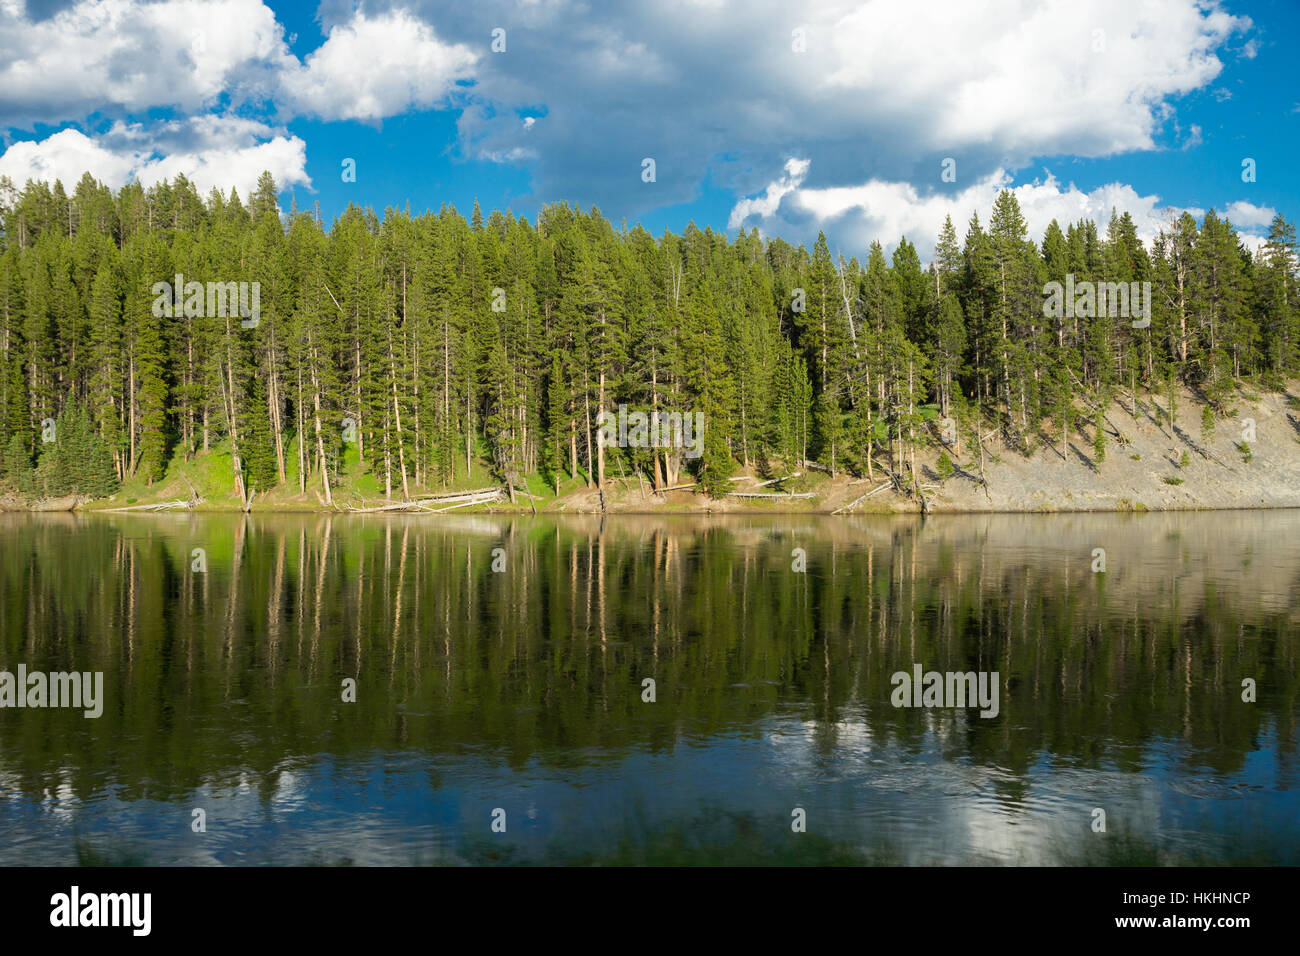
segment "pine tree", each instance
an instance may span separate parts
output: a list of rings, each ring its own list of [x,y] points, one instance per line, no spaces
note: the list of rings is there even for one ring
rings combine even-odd
[[[157,482],[174,462],[229,450],[231,489],[245,507],[252,493],[318,494],[329,505],[339,482],[360,472],[389,496],[448,486],[485,468],[512,488],[539,471],[559,493],[564,475],[584,473],[606,493],[614,476],[662,490],[686,467],[713,494],[737,465],[765,468],[775,459],[871,476],[882,452],[899,480],[917,479],[916,458],[933,437],[934,412],[978,426],[991,420],[1025,450],[1047,425],[1067,460],[1079,410],[1095,418],[1094,459],[1105,456],[1104,413],[1115,395],[1158,394],[1176,435],[1180,386],[1206,396],[1210,423],[1228,413],[1238,380],[1281,390],[1300,369],[1300,296],[1295,228],[1279,214],[1262,249],[1250,252],[1231,223],[1214,212],[1172,218],[1147,249],[1128,214],[1048,226],[1039,247],[1030,241],[1014,193],[1000,193],[984,228],[972,214],[963,243],[947,217],[928,268],[905,237],[888,258],[879,240],[851,257],[820,236],[810,249],[743,229],[734,239],[691,223],[681,235],[613,227],[598,211],[547,205],[534,223],[510,212],[435,213],[349,208],[329,228],[295,207],[283,218],[269,173],[242,200],[235,190],[202,198],[186,178],[112,191],[85,175],[70,193],[60,182],[0,186],[0,481],[25,493],[112,486],[118,478]],[[622,406],[647,413],[704,414],[703,454],[695,460],[681,448],[602,448],[595,440],[597,418]],[[1103,298],[1071,314],[1043,314],[1044,285],[1069,279],[1103,284]],[[258,283],[259,319],[207,310],[207,283]],[[1119,283],[1152,282],[1151,323],[1139,328],[1111,307]],[[156,316],[154,287],[179,273],[201,291],[173,290]],[[51,418],[62,435],[52,448],[39,438]]]

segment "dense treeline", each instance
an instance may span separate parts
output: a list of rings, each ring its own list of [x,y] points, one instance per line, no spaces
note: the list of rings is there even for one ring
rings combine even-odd
[[[1032,240],[1013,193],[1002,192],[986,225],[974,214],[962,240],[947,220],[928,269],[905,238],[888,259],[877,241],[862,261],[833,254],[822,235],[811,251],[743,230],[734,241],[709,229],[653,237],[641,227],[617,230],[597,212],[547,206],[534,223],[500,211],[465,219],[450,207],[420,216],[349,208],[327,232],[319,218],[295,208],[283,217],[272,177],[264,173],[248,202],[214,190],[205,202],[185,177],[147,189],[132,183],[115,194],[86,174],[70,196],[60,183],[0,184],[0,483],[28,489],[57,442],[42,441],[42,423],[83,408],[91,426],[86,455],[111,457],[115,479],[159,480],[169,466],[218,447],[229,452],[239,498],[283,485],[330,500],[348,441],[389,496],[449,485],[481,459],[512,486],[536,473],[555,485],[579,474],[603,486],[608,474],[641,475],[657,486],[675,485],[688,468],[712,492],[736,467],[778,459],[819,462],[832,472],[872,473],[874,456],[904,475],[918,444],[932,440],[935,413],[965,423],[993,419],[1011,444],[1027,447],[1044,426],[1062,438],[1124,391],[1192,386],[1221,414],[1241,376],[1275,389],[1300,371],[1300,316],[1294,227],[1277,215],[1265,246],[1252,255],[1226,218],[1183,214],[1145,249],[1128,214],[1111,217],[1104,238],[1092,221],[1050,226],[1040,244]],[[706,423],[702,455],[693,461],[672,448],[602,448],[597,415],[621,404],[644,411],[701,412]],[[1153,315],[1145,328],[1119,316],[1044,315],[1044,284],[1072,281],[1151,282]],[[259,283],[260,312],[252,324],[190,297],[159,319],[157,285],[179,274],[189,283]]]

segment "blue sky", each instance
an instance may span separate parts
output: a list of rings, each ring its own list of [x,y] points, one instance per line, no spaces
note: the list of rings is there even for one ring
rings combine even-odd
[[[247,189],[265,167],[300,205],[333,217],[349,204],[436,209],[446,201],[467,214],[474,202],[531,216],[546,202],[566,200],[659,232],[695,222],[733,233],[741,226],[807,243],[824,229],[836,250],[861,257],[873,238],[891,246],[904,233],[927,255],[945,213],[964,231],[973,210],[985,218],[998,188],[1016,188],[1035,239],[1051,219],[1108,218],[1111,207],[1132,212],[1144,237],[1153,235],[1172,209],[1223,211],[1254,242],[1277,211],[1293,219],[1299,206],[1293,167],[1300,111],[1292,48],[1300,30],[1300,5],[1288,0],[1052,0],[793,2],[789,0],[665,0],[653,4],[556,0],[266,3],[261,0],[0,0],[0,175],[75,181],[86,168],[111,186],[186,173],[203,188]],[[341,177],[344,159],[356,161],[355,183]],[[654,182],[642,179],[646,158],[655,160]],[[1254,182],[1242,181],[1246,159],[1254,160]]]

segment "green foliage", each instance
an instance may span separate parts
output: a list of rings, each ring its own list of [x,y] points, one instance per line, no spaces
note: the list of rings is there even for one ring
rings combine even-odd
[[[12,487],[27,497],[46,498],[77,494],[89,497],[105,497],[115,492],[119,484],[111,454],[104,443],[95,432],[89,414],[74,401],[67,405],[54,424],[51,442],[42,440],[34,468],[18,435],[12,439],[5,457],[5,473]]]
[[[70,197],[59,183],[26,183],[0,211],[0,444],[5,486],[67,487],[74,477],[55,461],[35,461],[38,423],[79,404],[118,475],[144,489],[219,447],[229,450],[221,497],[276,490],[328,495],[344,473],[387,496],[543,475],[553,491],[578,474],[601,479],[594,432],[601,411],[707,412],[706,447],[698,463],[671,445],[611,449],[606,465],[661,486],[691,469],[714,492],[737,465],[768,459],[862,473],[874,459],[907,469],[939,420],[958,414],[975,429],[991,419],[1027,453],[1036,430],[1050,422],[1066,454],[1079,400],[1091,407],[1121,386],[1160,393],[1175,428],[1179,389],[1194,388],[1224,409],[1239,374],[1274,388],[1300,373],[1300,297],[1294,228],[1279,215],[1253,260],[1230,223],[1210,210],[1202,223],[1185,214],[1145,248],[1129,215],[1113,215],[1103,233],[1094,222],[1051,223],[1038,245],[1012,191],[999,193],[985,225],[973,214],[963,236],[945,219],[928,268],[911,239],[900,237],[889,257],[878,239],[847,260],[821,236],[808,248],[742,230],[735,238],[690,224],[681,235],[615,228],[597,212],[549,204],[533,220],[479,209],[468,220],[450,206],[420,215],[349,207],[330,225],[296,209],[282,216],[273,179],[263,173],[246,203],[233,191],[201,197],[186,178],[111,192],[86,176]],[[1043,284],[1069,275],[1079,282],[1148,282],[1182,292],[1156,296],[1147,330],[1100,314],[1043,319]],[[259,315],[213,313],[208,284],[257,284]],[[355,464],[341,456],[344,422],[355,430]],[[152,290],[180,273],[186,287],[160,297]],[[1093,460],[1104,460],[1104,436],[1096,434]]]
[[[945,481],[951,478],[955,473],[955,467],[946,449],[941,451],[936,466],[936,470],[940,479]]]
[[[0,462],[0,478],[6,487],[12,491],[25,492],[29,489],[31,477],[32,460],[30,452],[21,435],[14,434],[5,448],[3,458]]]
[[[706,415],[705,423],[702,454],[697,474],[697,479],[703,491],[712,498],[722,498],[729,487],[728,479],[735,473],[735,462],[727,446],[725,436],[720,428],[710,426],[711,422]]]

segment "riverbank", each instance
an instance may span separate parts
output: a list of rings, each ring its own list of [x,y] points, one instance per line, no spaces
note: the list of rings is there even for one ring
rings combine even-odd
[[[562,482],[559,495],[536,475],[511,500],[503,487],[495,499],[455,497],[496,484],[480,465],[455,488],[411,494],[418,504],[404,505],[399,491],[386,498],[370,474],[349,472],[328,504],[316,488],[300,494],[295,483],[255,498],[253,513],[275,512],[581,514],[792,514],[1109,512],[1282,508],[1300,508],[1300,400],[1295,387],[1281,394],[1238,393],[1233,415],[1219,418],[1211,435],[1201,432],[1201,406],[1190,392],[1179,393],[1172,424],[1165,396],[1123,396],[1108,410],[1103,427],[1105,455],[1098,461],[1092,417],[1062,443],[1059,434],[1040,432],[1029,437],[1027,451],[1011,447],[997,430],[984,430],[982,454],[971,429],[944,449],[953,466],[949,475],[937,446],[917,453],[918,488],[890,478],[888,457],[878,454],[872,476],[831,475],[818,464],[739,469],[722,498],[710,498],[687,483],[658,494],[635,476],[612,474],[603,493],[583,475]],[[167,510],[217,512],[242,511],[219,454],[196,460],[149,489],[127,485],[113,497],[89,502],[68,499],[34,503],[0,498],[0,510],[101,512]]]

